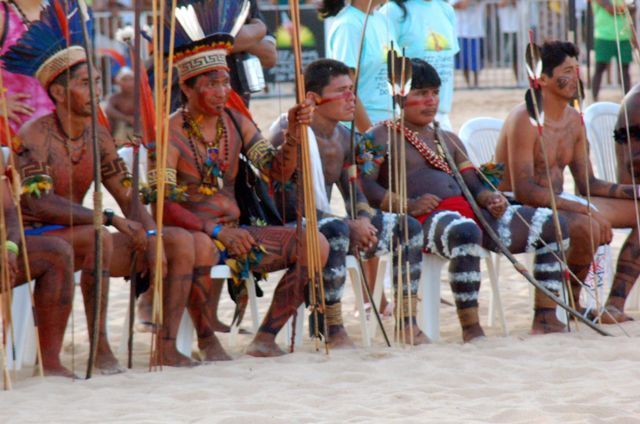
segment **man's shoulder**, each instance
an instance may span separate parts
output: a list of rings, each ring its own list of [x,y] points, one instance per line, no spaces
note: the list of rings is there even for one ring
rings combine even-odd
[[[43,140],[44,136],[54,123],[53,117],[53,113],[52,113],[30,120],[24,124],[23,124],[18,133],[18,137],[22,140],[23,144],[26,144]]]

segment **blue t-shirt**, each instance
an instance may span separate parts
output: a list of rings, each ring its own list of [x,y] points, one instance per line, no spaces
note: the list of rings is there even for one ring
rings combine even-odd
[[[410,0],[405,3],[407,13],[405,17],[401,8],[395,2],[388,2],[381,8],[379,13],[387,18],[392,32],[400,47],[405,49],[405,55],[412,58],[419,58],[425,60],[435,68],[441,78],[440,100],[438,112],[443,113],[450,113],[452,103],[454,79],[454,56],[459,50],[458,40],[456,34],[456,19],[453,7],[443,0]]]
[[[358,96],[363,104],[369,117],[373,124],[391,117],[391,98],[388,87],[386,57],[390,45],[391,35],[384,18],[378,12],[374,12],[368,19],[361,60],[360,73],[358,83]],[[355,69],[357,65],[361,34],[366,14],[352,6],[345,6],[335,18],[329,31],[327,51],[327,58],[338,60]]]

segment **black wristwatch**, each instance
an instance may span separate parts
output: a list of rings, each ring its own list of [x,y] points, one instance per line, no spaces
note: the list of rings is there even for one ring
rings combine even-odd
[[[115,215],[115,213],[112,209],[108,208],[103,211],[103,215],[105,216],[105,223],[104,225],[108,226],[112,226],[113,224],[113,219]]]

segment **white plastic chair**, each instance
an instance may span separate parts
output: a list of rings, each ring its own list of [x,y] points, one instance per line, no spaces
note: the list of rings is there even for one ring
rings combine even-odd
[[[373,316],[368,322],[365,307],[363,291],[364,279],[361,273],[356,257],[348,255],[346,259],[346,268],[353,288],[360,325],[363,347],[371,347],[371,339],[375,336],[377,328],[377,321]],[[380,304],[384,283],[383,281],[388,259],[386,255],[381,257],[378,266],[376,287],[372,296],[376,306]],[[299,347],[302,343],[302,335],[304,331],[305,313],[304,315],[305,308],[302,304],[298,310],[297,314],[294,345]],[[290,343],[292,328],[293,317],[286,323],[284,334],[286,343]]]
[[[474,118],[464,123],[460,129],[459,136],[465,147],[472,163],[476,166],[489,162],[493,160],[498,140],[499,133],[505,121],[499,119],[486,117]],[[506,336],[508,332],[498,285],[500,254],[486,251],[487,254],[485,260],[487,266],[492,293],[489,305],[489,309],[487,326],[495,326],[496,317],[499,321]],[[436,261],[435,257],[430,260]],[[439,279],[439,270],[437,276]]]
[[[606,181],[617,182],[617,160],[615,150],[615,143],[613,137],[613,133],[620,109],[620,104],[609,102],[597,102],[587,107],[584,112],[584,118],[587,135],[591,149],[591,159],[595,164],[594,172],[597,177]],[[640,309],[640,289],[636,283],[628,297],[626,304],[630,309]],[[612,262],[606,265],[613,270],[614,268],[613,257]],[[609,288],[611,285],[611,281],[609,281]]]
[[[597,177],[609,181],[613,182],[617,180],[617,163],[615,151],[615,144],[613,138],[613,133],[620,107],[618,104],[610,102],[597,102],[587,107],[584,112],[584,118],[587,135],[591,149],[591,159],[595,162],[596,168],[594,171]]]

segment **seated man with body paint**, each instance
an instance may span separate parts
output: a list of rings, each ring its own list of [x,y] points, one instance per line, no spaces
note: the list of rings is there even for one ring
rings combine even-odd
[[[349,68],[341,62],[329,59],[321,59],[308,65],[305,71],[306,97],[317,105],[308,133],[313,157],[314,177],[319,230],[328,240],[330,248],[328,261],[323,273],[326,307],[325,319],[328,327],[328,339],[332,347],[348,347],[353,345],[344,328],[342,319],[341,300],[346,277],[346,257],[348,253],[363,254],[368,257],[389,253],[389,248],[404,237],[404,221],[399,215],[372,209],[362,191],[359,180],[353,185],[356,217],[352,219],[333,215],[329,206],[333,184],[337,184],[348,209],[350,202],[350,175],[355,175],[355,162],[359,163],[361,171],[367,172],[377,158],[365,151],[365,146],[359,146],[360,156],[353,158],[350,147],[350,131],[339,122],[354,120],[355,98]],[[404,342],[410,343],[410,327],[415,325],[417,293],[420,275],[421,253],[423,238],[421,224],[409,216],[408,223],[408,234],[409,244],[406,248],[405,258],[409,263],[410,287],[403,283],[403,292]],[[275,195],[278,205],[283,207],[282,215],[288,220],[295,219],[296,190],[293,185],[279,185]],[[280,119],[272,129],[272,143],[279,147],[284,141],[284,132],[288,126],[285,119]],[[420,344],[428,341],[426,337],[416,326],[413,330],[413,344]],[[398,251],[394,250],[394,273],[399,269],[407,270],[405,264],[398,264]],[[408,304],[408,298],[412,299],[412,308]],[[278,201],[284,197],[284,202]]]
[[[580,281],[572,280],[572,292],[576,306],[580,301],[581,283],[587,275],[598,246],[611,243],[613,228],[632,228],[621,249],[612,286],[605,307],[607,312],[599,317],[604,324],[632,319],[624,313],[625,300],[640,272],[639,242],[635,200],[637,196],[637,187],[624,181],[618,184],[596,178],[593,172],[588,151],[588,142],[580,113],[568,104],[576,98],[578,89],[579,51],[573,43],[561,41],[550,41],[541,46],[542,73],[539,81],[544,119],[542,138],[538,133],[536,126],[531,124],[526,106],[522,104],[515,107],[508,117],[500,135],[496,152],[496,159],[505,163],[505,178],[499,187],[506,191],[512,191],[517,201],[534,206],[550,206],[552,200],[551,191],[561,215],[568,221],[571,246],[567,253],[568,267]],[[564,174],[569,167],[580,196],[563,191]],[[617,124],[619,142],[626,142],[625,118],[621,115]],[[540,147],[543,139],[546,147],[546,160]],[[629,169],[626,165],[618,169]],[[550,183],[547,172],[552,176]]]
[[[232,93],[226,57],[233,47],[234,38],[228,31],[233,25],[211,19],[207,14],[216,8],[221,0],[202,0],[196,3],[198,11],[187,22],[179,18],[176,23],[177,34],[183,34],[175,39],[175,57],[184,104],[169,119],[170,135],[166,166],[171,186],[180,189],[184,196],[169,197],[165,203],[165,222],[188,230],[197,241],[195,251],[197,270],[191,301],[209,305],[209,309],[194,320],[199,341],[204,337],[215,339],[213,326],[219,292],[209,275],[210,267],[217,262],[216,246],[227,255],[226,263],[237,271],[261,273],[287,269],[275,290],[271,305],[256,335],[246,353],[254,356],[277,356],[285,353],[275,342],[276,335],[304,301],[304,290],[308,281],[306,239],[298,239],[296,229],[280,226],[239,226],[240,208],[247,206],[236,201],[236,182],[241,164],[241,153],[264,177],[283,182],[288,181],[296,168],[300,127],[311,122],[313,107],[309,101],[292,107],[288,116],[293,123],[286,135],[286,142],[277,150],[263,136],[249,117],[226,106]],[[328,246],[325,238],[319,235],[320,265],[326,262]],[[200,39],[191,39],[184,27],[198,26],[204,36]],[[229,10],[241,4],[226,0]]]
[[[396,158],[390,159],[387,147],[390,132],[398,134],[391,142],[406,143],[406,169],[408,193],[405,206],[410,214],[423,223],[425,250],[449,260],[449,277],[462,329],[463,340],[467,342],[484,335],[478,316],[478,293],[480,285],[480,260],[484,248],[498,252],[497,244],[484,233],[444,157],[439,154],[434,139],[433,121],[438,108],[440,80],[434,68],[422,59],[412,59],[412,74],[411,89],[405,102],[405,140],[401,139],[399,121],[386,121],[373,128],[366,136],[372,138],[374,145],[385,150],[385,159],[370,174],[363,177],[364,192],[375,207],[397,210],[402,199],[389,188],[391,177],[396,178],[397,172],[395,164],[389,175],[389,160],[393,164]],[[561,290],[563,269],[558,258],[559,246],[556,240],[552,214],[549,209],[509,205],[502,195],[485,187],[472,164],[461,141],[451,132],[441,131],[442,136],[475,200],[482,209],[483,215],[500,237],[501,241],[513,253],[536,251],[534,277],[556,295]],[[535,315],[532,328],[533,333],[562,332],[565,327],[555,317],[555,302],[537,291],[535,299]],[[562,222],[563,240],[566,235],[566,225]]]

